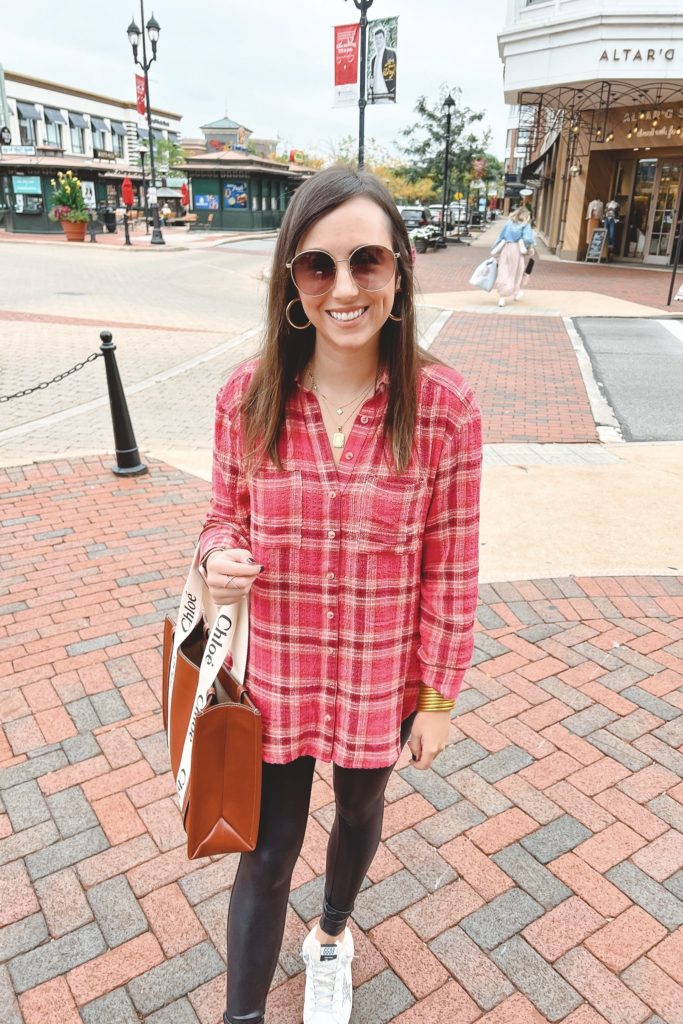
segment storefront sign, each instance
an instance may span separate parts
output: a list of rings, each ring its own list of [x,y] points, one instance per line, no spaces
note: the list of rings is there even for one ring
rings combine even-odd
[[[227,210],[231,210],[246,209],[248,201],[246,183],[242,182],[228,182],[224,184],[223,199],[223,207]]]
[[[594,229],[585,259],[586,262],[600,262],[602,258],[607,236],[607,229],[603,227]]]
[[[94,158],[98,159],[109,160],[116,160],[116,154],[110,150],[94,148],[93,152]]]
[[[95,186],[93,182],[81,180],[81,185],[85,206],[90,209],[94,209],[96,206],[96,199]]]
[[[15,195],[21,194],[26,195],[42,195],[40,176],[12,176],[12,185]]]
[[[610,50],[604,49],[600,57],[600,61],[613,63],[626,62],[636,63],[649,62],[655,62],[658,58],[662,58],[665,62],[673,62],[675,59],[675,48],[668,48],[659,47],[657,48],[617,48]]]
[[[195,194],[193,198],[194,208],[198,210],[219,210],[219,199],[218,195],[212,194]]]
[[[22,156],[36,156],[36,150],[34,146],[10,145],[2,145],[0,148],[1,155]]]

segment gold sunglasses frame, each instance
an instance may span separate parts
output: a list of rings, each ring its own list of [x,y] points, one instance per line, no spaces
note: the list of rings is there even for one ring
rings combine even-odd
[[[383,249],[394,257],[394,276],[397,271],[397,263],[401,253],[392,251],[389,247],[373,243],[365,243],[353,249],[348,258],[337,260],[326,250],[319,248],[314,248],[297,253],[292,260],[286,263],[285,267],[289,270],[292,281],[295,287],[302,294],[314,297],[319,297],[326,294],[335,287],[337,276],[337,268],[340,263],[346,262],[349,266],[349,273],[357,287],[364,291],[375,292],[382,290],[389,283],[390,277],[386,284],[374,289],[366,288],[357,282],[350,268],[350,263],[355,253],[362,249],[370,247]],[[335,265],[335,275],[330,286],[321,292],[310,293],[301,291],[294,278],[293,266],[297,258],[309,253],[323,253],[329,257]]]

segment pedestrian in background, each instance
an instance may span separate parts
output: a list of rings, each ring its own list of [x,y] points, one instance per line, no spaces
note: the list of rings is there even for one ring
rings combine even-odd
[[[498,258],[498,269],[495,286],[499,296],[498,306],[504,307],[508,300],[519,300],[524,296],[521,287],[528,257],[535,255],[535,236],[530,224],[531,216],[526,207],[520,207],[513,211],[502,229],[492,252]]]
[[[246,685],[263,721],[262,799],[258,842],[253,852],[242,854],[232,889],[228,921],[227,1024],[261,1024],[282,941],[291,879],[305,834],[316,759],[332,763],[335,816],[328,842],[322,915],[302,944],[306,973],[303,1024],[347,1024],[351,1015],[353,939],[346,922],[380,841],[386,785],[406,740],[416,768],[426,770],[448,741],[452,709],[471,657],[477,596],[477,546],[481,443],[480,410],[461,374],[421,352],[417,344],[410,242],[390,193],[374,175],[336,166],[316,175],[299,187],[285,215],[274,253],[265,337],[260,356],[239,366],[219,393],[216,418],[212,499],[201,540],[202,562],[212,599],[224,605],[250,593],[250,642]]]

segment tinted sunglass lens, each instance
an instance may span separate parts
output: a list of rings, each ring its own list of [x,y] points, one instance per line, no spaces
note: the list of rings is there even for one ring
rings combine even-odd
[[[294,260],[292,267],[294,283],[299,290],[305,294],[312,295],[322,294],[331,287],[336,273],[336,266],[330,255],[322,251],[310,251],[299,254]]]
[[[351,274],[358,285],[367,290],[379,290],[388,284],[394,272],[394,258],[393,253],[383,246],[367,245],[359,248],[352,253],[349,264]]]

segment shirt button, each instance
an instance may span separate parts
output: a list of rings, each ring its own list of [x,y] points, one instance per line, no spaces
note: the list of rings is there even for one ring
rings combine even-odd
[[[331,491],[329,494],[329,498],[332,500],[336,498],[337,495],[335,491]]]
[[[332,717],[330,714],[326,714],[325,717],[325,721],[329,723],[332,719]]]
[[[327,574],[327,578],[330,580],[332,580],[335,578],[335,574],[332,572],[328,572]]]
[[[353,453],[349,452],[348,451],[345,455],[346,460],[351,460],[353,457]]]
[[[367,424],[369,419],[369,417],[365,415],[361,416],[361,423],[363,424]]]
[[[332,611],[328,611],[327,614],[327,618],[331,620],[332,619],[334,618],[334,612]]]
[[[336,535],[335,531],[331,530],[329,531],[328,532],[328,537],[329,539],[333,539],[337,536]]]

